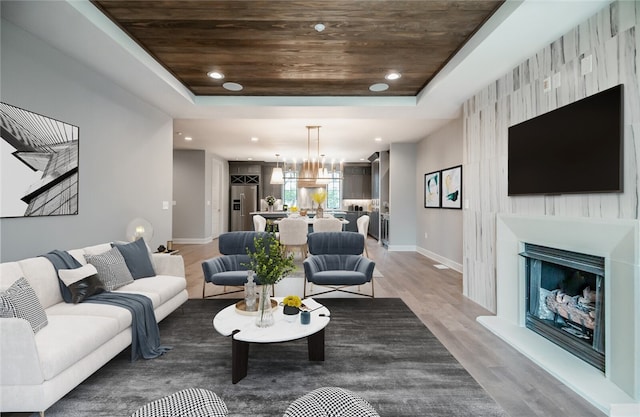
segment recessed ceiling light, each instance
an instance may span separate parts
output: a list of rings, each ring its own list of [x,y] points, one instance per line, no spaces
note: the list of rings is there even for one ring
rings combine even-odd
[[[230,91],[240,91],[244,88],[243,87],[241,84],[233,82],[226,82],[221,86],[224,88]]]
[[[259,138],[257,137],[251,137],[251,141],[254,142],[258,142],[259,140]]]
[[[314,27],[315,30],[320,33],[320,32],[324,31],[326,27],[325,25],[321,23],[317,23]]]
[[[385,77],[385,79],[390,80],[396,80],[400,78],[401,78],[401,74],[396,72],[390,72],[392,73],[388,73]]]
[[[252,157],[248,157],[247,160],[251,161],[254,159]]]
[[[380,137],[376,137],[374,140],[377,142],[381,142],[382,140],[382,138]]]
[[[212,71],[207,73],[208,76],[213,79],[219,80],[224,78],[224,75],[221,73],[216,71]]]
[[[192,141],[192,137],[188,136],[187,136],[183,139],[186,141]]]
[[[376,84],[372,84],[369,88],[370,91],[375,92],[379,92],[386,91],[389,87],[389,85],[385,83],[374,83]]]

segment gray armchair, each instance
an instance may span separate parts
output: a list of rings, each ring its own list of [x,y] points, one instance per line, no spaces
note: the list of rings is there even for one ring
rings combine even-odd
[[[220,256],[202,262],[202,266],[204,275],[203,288],[203,298],[205,298],[206,282],[225,287],[222,293],[208,296],[209,297],[243,291],[243,286],[247,281],[248,271],[247,267],[243,265],[249,262],[249,257],[246,250],[255,251],[254,238],[267,234],[267,232],[243,231],[223,233],[219,238],[219,246]],[[231,291],[226,290],[227,286],[242,288]],[[256,284],[260,285],[259,278],[255,277]]]
[[[303,263],[306,281],[304,288],[304,297],[307,298],[307,282],[329,289],[312,295],[318,295],[338,291],[354,294],[374,297],[373,273],[375,266],[375,262],[362,256],[364,248],[364,237],[358,232],[317,232],[308,234],[308,247],[311,254]],[[371,282],[371,294],[353,291],[345,288],[366,284]]]

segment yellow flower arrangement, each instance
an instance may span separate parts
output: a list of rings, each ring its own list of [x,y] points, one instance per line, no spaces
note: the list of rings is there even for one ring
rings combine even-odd
[[[292,206],[289,208],[290,212],[295,213],[298,211],[298,207],[294,205],[295,206]]]
[[[319,205],[321,205],[327,197],[327,193],[325,189],[321,189],[311,195],[312,199]]]
[[[300,308],[302,304],[300,297],[299,297],[295,295],[289,295],[284,298],[282,302],[283,305],[293,307]]]

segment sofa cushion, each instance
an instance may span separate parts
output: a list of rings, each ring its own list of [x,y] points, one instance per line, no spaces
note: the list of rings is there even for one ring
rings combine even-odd
[[[107,291],[111,291],[133,282],[133,278],[127,266],[124,258],[118,249],[115,247],[99,255],[85,255],[87,262],[95,266],[98,272],[98,275],[100,279],[104,284]]]
[[[117,329],[119,332],[130,327],[132,323],[132,318],[131,314],[127,309],[120,307],[111,305],[85,302],[86,303],[72,304],[62,302],[50,307],[45,310],[49,318],[56,316],[83,316],[88,317],[93,316],[113,319],[117,321]]]
[[[92,353],[104,344],[112,339],[119,333],[117,320],[107,317],[50,315],[49,320],[49,325],[40,331],[35,337],[36,345],[39,353],[43,376],[49,380],[66,370],[86,356]]]
[[[118,243],[112,243],[112,246],[116,247],[120,251],[124,258],[127,266],[134,280],[136,279],[155,276],[155,272],[151,261],[148,249],[143,238],[141,238],[133,242],[124,244]]]
[[[95,266],[90,264],[88,264],[79,268],[71,269],[62,269],[58,270],[59,276],[71,293],[72,303],[76,304],[82,302],[86,298],[99,293],[105,291],[105,286],[99,278]]]
[[[180,277],[161,275],[147,278],[142,278],[135,280],[131,283],[120,288],[115,292],[127,292],[144,294],[151,297],[154,304],[154,306],[163,304],[170,300],[186,288],[186,280]],[[151,296],[148,294],[155,294],[156,296]]]
[[[57,273],[52,263],[47,259],[41,256],[30,258],[18,261],[24,276],[30,283],[42,305],[45,309],[52,305],[56,304],[60,302],[64,302],[61,294],[59,280]]]
[[[28,321],[34,333],[38,332],[48,324],[47,316],[34,291],[31,287],[26,279],[23,277],[16,281],[6,290],[0,293],[0,317],[7,318],[20,318]]]

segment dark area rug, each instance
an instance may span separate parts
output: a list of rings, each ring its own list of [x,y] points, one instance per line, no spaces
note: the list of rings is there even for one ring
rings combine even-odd
[[[234,301],[230,300],[191,300],[160,323],[162,344],[173,346],[173,350],[158,359],[130,362],[128,348],[47,411],[47,417],[101,416],[127,416],[145,403],[188,387],[206,388],[216,392],[227,404],[231,416],[281,416],[291,401],[316,388],[327,386],[337,386],[351,390],[366,398],[382,416],[472,416],[476,417],[507,416],[503,411],[441,344],[400,299],[344,299],[319,299],[331,310],[331,321],[326,329],[325,362],[308,362],[306,340],[267,345],[250,345],[248,375],[236,385],[231,384],[231,340],[218,334],[212,327],[214,314]]]

